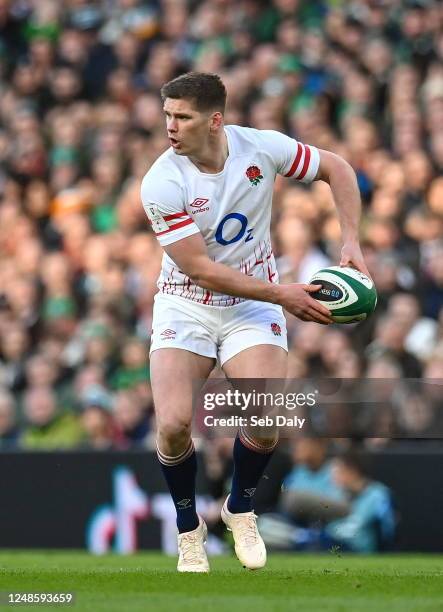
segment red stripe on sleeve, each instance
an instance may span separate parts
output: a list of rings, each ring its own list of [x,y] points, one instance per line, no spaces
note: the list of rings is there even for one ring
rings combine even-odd
[[[167,230],[161,231],[163,232],[156,233],[156,236],[160,236],[190,224],[193,223],[193,219],[192,221],[191,217],[172,226]]]
[[[178,212],[180,213],[176,213],[169,215],[167,215],[163,217],[165,221],[169,221],[178,218],[188,216],[186,212]]]
[[[305,157],[303,167],[300,173],[295,179],[299,180],[303,179],[307,172],[309,165],[311,156],[310,147],[307,145],[305,145]]]
[[[291,177],[294,173],[297,168],[300,161],[303,150],[303,145],[300,144],[302,143],[298,143],[297,153],[293,163],[289,171],[285,176],[286,177]]]

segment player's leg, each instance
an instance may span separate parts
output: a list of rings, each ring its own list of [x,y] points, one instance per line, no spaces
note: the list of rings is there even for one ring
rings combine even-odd
[[[254,492],[270,459],[278,441],[277,428],[266,428],[265,432],[252,428],[245,427],[239,430],[234,445],[234,472],[228,506],[229,510],[235,513],[248,512],[252,510]],[[250,378],[254,379],[263,378],[285,378],[287,367],[287,353],[282,347],[273,345],[257,345],[242,351],[224,364],[223,368],[228,378]]]
[[[197,379],[207,379],[214,365],[214,359],[176,348],[169,348],[155,351],[151,354],[151,382],[156,416],[158,457],[176,509],[177,517],[179,558],[178,567],[179,571],[208,571],[209,567],[203,545],[206,538],[206,526],[196,512],[195,495],[195,486],[197,467],[196,456],[191,435],[193,381]]]
[[[285,378],[287,369],[287,345],[285,320],[281,308],[272,305],[248,302],[238,306],[231,314],[231,321],[227,321],[225,334],[220,350],[220,357],[225,375],[231,379],[249,378],[254,379]],[[277,444],[277,432],[275,428],[265,432],[243,428],[237,434],[233,449],[234,469],[231,493],[224,505],[222,512],[222,519],[233,532],[236,554],[243,565],[251,569],[263,567],[266,562],[266,549],[257,528],[255,515],[252,508],[254,492]]]
[[[158,294],[155,299],[151,345],[151,382],[156,416],[158,457],[177,512],[179,558],[178,571],[208,571],[209,567],[203,544],[206,536],[206,526],[196,513],[195,499],[196,457],[191,435],[193,381],[206,379],[212,370],[216,355],[216,332],[210,331],[214,326],[214,316],[211,309],[174,296]]]
[[[276,428],[267,432],[266,437],[258,436],[252,431],[242,427],[236,437],[233,450],[234,470],[230,494],[223,506],[221,516],[223,521],[233,534],[236,554],[241,563],[249,569],[258,569],[266,564],[266,549],[257,527],[256,516],[252,508],[253,498],[257,486],[272,455],[278,440]],[[229,378],[284,378],[286,374],[287,354],[283,347],[268,345],[258,345],[242,351],[224,364],[224,371]]]

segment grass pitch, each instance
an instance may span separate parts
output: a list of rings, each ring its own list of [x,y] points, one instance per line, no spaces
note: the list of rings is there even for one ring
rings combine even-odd
[[[0,592],[75,592],[76,602],[68,606],[19,605],[13,606],[0,605],[0,611],[15,608],[22,610],[53,610],[131,612],[136,611],[177,612],[235,612],[340,611],[358,612],[363,611],[415,612],[443,610],[443,556],[388,556],[360,557],[337,554],[320,555],[281,555],[271,554],[266,569],[254,572],[244,570],[235,557],[219,557],[210,559],[212,572],[208,575],[178,575],[175,570],[176,559],[156,553],[141,553],[128,557],[108,556],[95,557],[82,552],[22,552],[0,551]]]

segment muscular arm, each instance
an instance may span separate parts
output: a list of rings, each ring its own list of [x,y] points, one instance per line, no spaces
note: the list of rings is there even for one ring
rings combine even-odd
[[[351,166],[342,158],[330,152],[323,150],[319,150],[320,156],[320,164],[316,180],[323,180],[329,183],[337,210],[342,234],[343,245],[340,265],[352,265],[365,274],[369,274],[361,253],[359,242],[359,235],[358,231],[361,213],[361,200],[355,173]]]
[[[213,261],[209,258],[205,244],[201,234],[195,234],[164,247],[165,251],[184,273],[190,277],[196,284],[205,289],[243,298],[280,304],[287,310],[304,321],[315,321],[326,324],[332,322],[329,311],[310,296],[309,292],[318,291],[318,285],[304,285],[300,284],[284,285],[272,284],[244,274],[228,266]]]

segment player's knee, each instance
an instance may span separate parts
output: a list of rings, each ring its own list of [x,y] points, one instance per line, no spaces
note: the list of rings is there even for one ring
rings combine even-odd
[[[274,437],[270,438],[266,437],[267,438],[256,438],[256,441],[262,446],[266,448],[270,448],[270,449],[275,447],[278,441],[278,437]]]
[[[180,419],[167,419],[159,422],[157,425],[157,434],[159,441],[164,443],[169,447],[178,447],[179,450],[184,444],[188,442],[191,436],[191,423]]]
[[[278,440],[278,434],[269,433],[264,435],[263,434],[259,435],[255,434],[249,435],[251,441],[261,448],[266,449],[273,450],[277,444]]]

